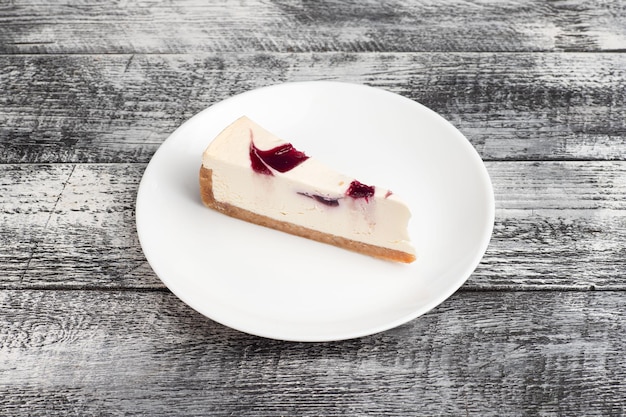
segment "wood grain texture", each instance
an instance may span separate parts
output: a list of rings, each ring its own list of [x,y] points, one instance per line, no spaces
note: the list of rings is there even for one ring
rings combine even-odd
[[[256,0],[96,1],[8,0],[0,4],[0,416],[281,416],[626,416],[626,94],[626,3],[621,0],[589,2],[570,0],[335,1]],[[167,291],[146,262],[135,231],[135,203],[139,182],[148,161],[167,136],[198,111],[236,94],[278,82],[332,80],[377,86],[425,104],[458,126],[486,162],[496,194],[496,222],[492,241],[480,265],[461,290],[425,316],[392,330],[356,340],[313,344],[277,342],[240,333],[201,316]]]
[[[487,163],[495,190],[497,217],[490,248],[468,284],[468,288],[488,288],[513,289],[532,288],[625,289],[623,282],[626,271],[626,167],[623,162],[595,163],[586,162],[518,163]]]
[[[11,313],[0,315],[0,414],[13,416],[134,415],[236,416],[317,415],[467,416],[571,415],[600,416],[622,416],[626,411],[626,359],[622,353],[626,348],[626,316],[623,307],[626,297],[625,292],[489,292],[459,293],[428,314],[401,327],[362,339],[320,344],[288,343],[249,336],[216,324],[193,311],[167,292],[11,291],[0,291],[0,310]]]
[[[465,134],[485,160],[625,160],[626,149],[626,54],[359,54],[325,53],[312,54],[107,55],[103,56],[0,56],[0,161],[7,163],[76,162],[147,162],[163,140],[183,122],[201,110],[231,96],[255,88],[287,81],[330,80],[361,83],[386,89],[422,103],[443,115]]]
[[[469,289],[625,289],[626,251],[626,162],[489,162],[486,166],[492,178],[496,199],[496,225],[491,243],[483,260],[464,288]],[[0,268],[3,272],[1,288],[163,288],[146,262],[139,245],[135,230],[134,206],[139,183],[145,164],[20,165],[0,165],[0,208],[1,239]]]
[[[400,0],[383,2],[371,1],[338,1],[302,2],[287,0],[262,1],[254,0],[237,2],[188,0],[175,2],[136,1],[101,2],[90,0],[61,5],[53,1],[30,2],[12,1],[0,6],[0,53],[189,53],[212,52],[310,52],[343,51],[357,52],[476,51],[613,51],[626,49],[626,13],[623,2],[616,0],[596,2],[548,1],[475,1],[423,2]]]
[[[1,165],[0,206],[1,242],[0,257],[2,276],[2,285],[35,286],[47,283],[76,287],[91,286],[154,286],[158,281],[149,267],[141,250],[136,233],[134,213],[137,187],[145,165],[126,165],[96,166],[86,165]]]

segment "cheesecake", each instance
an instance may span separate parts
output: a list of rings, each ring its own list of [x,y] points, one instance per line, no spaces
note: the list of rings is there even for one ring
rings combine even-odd
[[[416,259],[415,251],[410,242],[407,229],[411,214],[406,204],[390,190],[362,183],[354,178],[340,173],[298,150],[290,143],[277,137],[244,115],[228,126],[208,145],[203,154],[199,177],[201,198],[204,205],[229,216],[288,233],[390,261],[409,263]]]

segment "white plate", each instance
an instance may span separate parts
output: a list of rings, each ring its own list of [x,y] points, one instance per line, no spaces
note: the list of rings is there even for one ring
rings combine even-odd
[[[297,341],[327,341],[358,337],[390,329],[422,315],[452,295],[474,271],[488,246],[494,222],[494,197],[488,173],[476,151],[459,131],[437,114],[418,103],[389,92],[367,86],[330,82],[285,83],[252,91],[230,98],[203,111],[179,127],[155,153],[145,172],[139,188],[136,211],[138,235],[148,262],[165,285],[185,303],[209,318],[241,331],[270,338]],[[409,229],[419,259],[411,265],[390,263],[236,220],[204,207],[199,197],[198,174],[203,150],[221,130],[241,115],[246,115],[302,151],[365,183],[390,188],[407,202],[413,214]]]

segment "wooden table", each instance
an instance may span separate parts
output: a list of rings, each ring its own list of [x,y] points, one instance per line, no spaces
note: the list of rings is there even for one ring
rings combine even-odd
[[[262,1],[71,1],[63,3],[24,1],[0,2],[0,416],[138,415],[161,416],[471,415],[626,416],[626,9],[623,1],[427,1],[354,2]],[[441,114],[465,134],[485,161],[496,192],[496,222],[492,241],[482,262],[463,288],[433,311],[396,329],[358,339],[329,343],[289,343],[252,336],[224,327],[194,312],[166,289],[145,261],[135,230],[134,207],[139,180],[154,151],[182,122],[215,102],[254,88],[289,81],[322,79],[361,83],[382,88],[420,102]]]

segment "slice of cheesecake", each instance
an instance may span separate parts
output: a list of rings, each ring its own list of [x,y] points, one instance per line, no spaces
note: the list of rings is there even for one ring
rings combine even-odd
[[[291,144],[280,139],[246,117],[241,117],[226,128],[211,142],[204,152],[200,172],[200,190],[203,203],[207,206],[235,218],[387,260],[409,263],[415,261],[415,252],[409,241],[407,230],[410,212],[407,206],[389,190],[363,184],[351,177],[340,174],[294,148]]]

